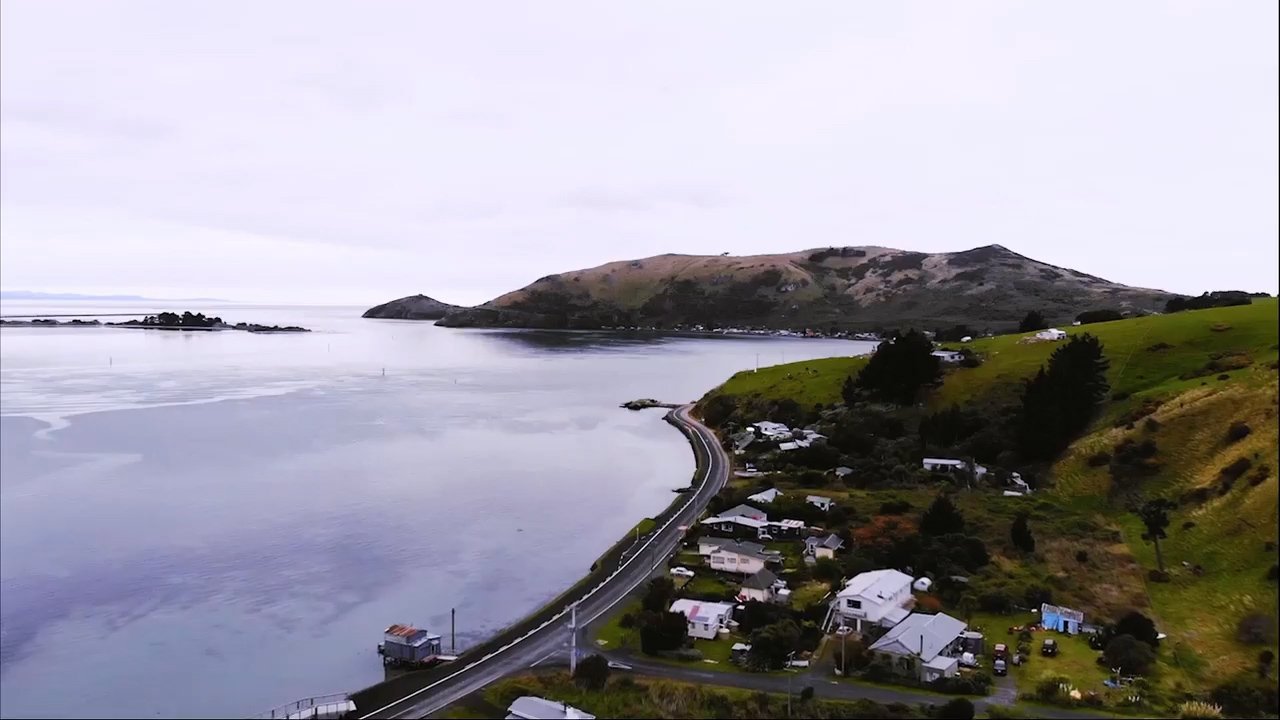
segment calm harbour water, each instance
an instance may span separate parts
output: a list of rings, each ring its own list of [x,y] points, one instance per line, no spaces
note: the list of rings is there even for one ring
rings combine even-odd
[[[396,621],[422,625],[448,636],[449,608],[457,607],[459,649],[517,620],[575,582],[602,551],[642,518],[662,510],[691,476],[693,461],[685,441],[656,411],[628,412],[616,406],[637,397],[692,401],[737,370],[784,361],[869,352],[872,344],[841,341],[442,329],[427,323],[359,319],[359,308],[217,306],[193,308],[234,321],[304,325],[310,334],[178,333],[101,328],[5,328],[0,331],[0,717],[247,716],[304,696],[354,690],[383,678],[375,647],[383,627]],[[170,308],[138,304],[105,306],[5,302],[2,312],[153,312]]]

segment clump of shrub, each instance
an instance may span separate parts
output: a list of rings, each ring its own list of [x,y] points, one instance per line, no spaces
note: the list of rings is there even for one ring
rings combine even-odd
[[[1243,457],[1234,461],[1219,472],[1220,485],[1219,488],[1219,495],[1224,494],[1229,491],[1236,481],[1252,467],[1252,462],[1249,458]]]
[[[1112,457],[1110,453],[1106,451],[1100,451],[1090,456],[1086,461],[1087,465],[1090,467],[1099,467],[1107,465],[1111,462]]]
[[[1239,441],[1246,437],[1251,433],[1251,429],[1249,425],[1242,421],[1235,421],[1229,427],[1227,433],[1227,442],[1232,443]]]
[[[1270,469],[1268,465],[1258,465],[1248,477],[1248,482],[1250,486],[1255,486],[1259,485],[1269,477]]]
[[[1131,438],[1126,438],[1114,448],[1114,453],[1109,466],[1112,478],[1117,481],[1124,481],[1136,478],[1150,476],[1159,472],[1161,465],[1154,459],[1158,451],[1155,441],[1149,437],[1137,442]]]
[[[1223,717],[1222,710],[1220,706],[1197,700],[1185,701],[1179,706],[1178,713],[1178,717],[1182,720],[1211,720]]]
[[[1160,342],[1144,348],[1148,352],[1158,352],[1170,349],[1174,346],[1170,344],[1165,342]]]
[[[1088,551],[1082,550],[1078,550],[1075,554],[1075,558],[1078,563],[1087,563],[1089,559]]]
[[[883,502],[879,509],[879,515],[901,515],[912,509],[911,502],[904,500],[899,499]]]
[[[1161,423],[1153,417],[1148,417],[1144,423],[1144,429],[1148,432],[1157,432],[1161,426]]]
[[[1241,618],[1237,630],[1237,637],[1241,643],[1252,645],[1263,645],[1274,642],[1276,634],[1275,620],[1268,615],[1260,613],[1251,613]]]
[[[929,683],[929,687],[935,691],[949,694],[968,695],[986,695],[992,683],[991,676],[983,672],[976,672],[970,675],[951,677],[945,677]]]

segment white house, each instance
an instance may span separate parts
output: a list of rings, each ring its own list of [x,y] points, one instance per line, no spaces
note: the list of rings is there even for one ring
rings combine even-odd
[[[958,674],[961,635],[967,628],[966,623],[943,613],[932,615],[912,613],[871,645],[869,651],[888,660],[897,674],[912,675],[923,682],[930,682],[945,677],[952,677]]]
[[[786,588],[786,582],[779,579],[774,573],[767,569],[764,569],[744,579],[741,585],[738,599],[743,602],[751,600],[762,602],[774,602],[778,600],[778,592]]]
[[[843,540],[838,536],[834,534],[830,534],[825,537],[819,537],[813,536],[805,539],[805,548],[804,553],[819,559],[824,558],[834,558],[835,552],[843,546]]]
[[[838,466],[833,471],[836,477],[842,479],[848,476],[853,474],[853,469],[846,466]]]
[[[750,426],[761,436],[767,439],[782,439],[791,437],[791,431],[785,424],[768,421],[760,421]]]
[[[911,587],[913,580],[912,576],[893,569],[882,569],[862,573],[849,580],[831,603],[830,617],[835,624],[848,626],[860,633],[874,625],[891,627],[906,617],[914,603]]]
[[[513,701],[507,711],[506,720],[594,720],[595,716],[571,706],[563,702],[549,700],[534,696],[522,696]]]
[[[960,459],[944,458],[922,458],[922,468],[929,471],[948,472],[963,471],[969,468],[970,464],[966,461]],[[984,465],[973,464],[973,471],[976,477],[980,478],[986,474],[988,470]]]
[[[922,592],[928,592],[931,588],[933,583],[932,579],[925,577],[919,577],[913,584],[913,589]]]
[[[740,504],[715,516],[702,520],[701,524],[709,526],[721,532],[732,533],[741,529],[761,535],[767,533],[770,525],[767,514],[763,511],[748,505]]]
[[[749,501],[766,504],[771,503],[778,497],[784,494],[776,488],[770,488],[752,495],[747,498]]]
[[[1034,337],[1037,339],[1047,341],[1057,341],[1065,339],[1068,336],[1066,332],[1056,328],[1049,328],[1036,333]]]
[[[957,351],[943,350],[937,350],[930,353],[935,357],[939,358],[940,361],[946,363],[957,363],[963,361],[963,354]]]
[[[830,510],[835,504],[834,500],[828,497],[815,495],[808,495],[806,498],[806,502],[817,507],[825,512]]]
[[[752,575],[764,569],[768,562],[781,561],[780,553],[766,550],[763,546],[757,543],[724,538],[712,538],[704,537],[699,540],[699,552],[705,559],[707,564],[711,569],[747,575]]]
[[[691,637],[705,639],[716,639],[721,628],[727,627],[731,619],[733,604],[719,603],[686,599],[678,599],[671,605],[670,611],[686,615],[688,625],[687,634]]]

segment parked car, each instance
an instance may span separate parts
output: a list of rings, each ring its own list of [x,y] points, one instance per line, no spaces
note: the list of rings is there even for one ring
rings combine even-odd
[[[993,657],[1002,660],[1007,660],[1008,656],[1008,649],[1006,644],[1002,643],[994,644],[993,653]]]
[[[1051,638],[1048,638],[1043,641],[1041,649],[1041,653],[1043,656],[1050,657],[1055,656],[1058,652],[1058,646],[1056,640]]]
[[[695,573],[687,568],[680,566],[671,568],[670,574],[677,577],[691,578],[694,577]]]
[[[849,626],[845,625],[841,625],[836,629],[835,634],[837,637],[841,637],[849,635],[853,632],[853,628]]]
[[[1005,676],[1008,672],[1007,664],[1005,660],[1001,659],[998,659],[993,662],[993,673],[997,676]]]
[[[607,666],[612,669],[621,670],[632,670],[631,666],[612,660],[607,660]]]

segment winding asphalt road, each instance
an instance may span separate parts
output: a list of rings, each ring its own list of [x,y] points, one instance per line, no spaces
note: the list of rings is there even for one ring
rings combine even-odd
[[[585,626],[609,611],[652,575],[676,549],[685,532],[680,527],[693,524],[709,502],[725,484],[729,476],[730,461],[713,432],[690,415],[693,405],[685,405],[671,411],[666,418],[689,436],[697,463],[697,489],[681,508],[624,556],[619,567],[599,585],[585,590],[579,598],[566,600],[566,606],[547,622],[486,656],[471,662],[439,680],[381,708],[361,713],[361,718],[420,718],[425,717],[505,676],[525,670],[562,651],[569,636],[570,607],[576,600],[578,627]]]

